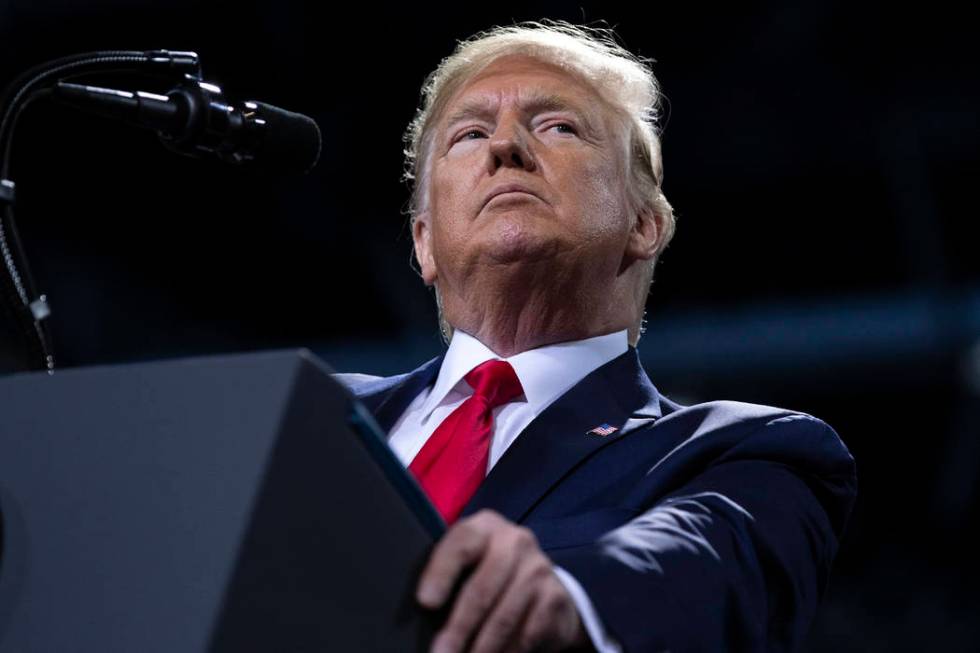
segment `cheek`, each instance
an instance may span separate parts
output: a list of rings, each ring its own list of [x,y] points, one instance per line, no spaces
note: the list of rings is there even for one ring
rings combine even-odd
[[[431,209],[445,215],[454,216],[464,213],[468,203],[472,203],[473,193],[477,180],[477,176],[474,172],[474,166],[460,158],[450,159],[448,156],[445,162],[436,166],[433,172],[431,188]]]
[[[570,191],[575,195],[583,228],[594,237],[601,237],[628,232],[629,225],[625,184],[623,174],[614,162],[599,157],[583,165],[576,166]]]
[[[463,167],[436,166],[432,173],[430,192],[431,235],[433,256],[437,263],[444,262],[455,257],[461,250],[460,244],[467,238],[467,225],[472,221],[468,217],[472,212],[470,205],[475,194],[471,189],[472,185]]]

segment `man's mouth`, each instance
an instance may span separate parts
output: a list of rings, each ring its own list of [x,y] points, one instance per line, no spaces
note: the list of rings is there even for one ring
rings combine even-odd
[[[529,197],[540,200],[541,198],[535,193],[525,186],[517,184],[505,184],[494,189],[490,192],[484,202],[485,207],[492,201],[500,198],[500,201],[506,201],[510,199],[519,201],[523,198]]]

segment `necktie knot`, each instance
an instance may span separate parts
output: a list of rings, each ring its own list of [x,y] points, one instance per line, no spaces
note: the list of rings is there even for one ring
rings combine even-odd
[[[523,393],[523,388],[515,372],[510,364],[505,361],[497,360],[488,360],[475,368],[464,377],[466,381],[474,390],[474,397],[482,399],[486,402],[490,410],[514,400]]]

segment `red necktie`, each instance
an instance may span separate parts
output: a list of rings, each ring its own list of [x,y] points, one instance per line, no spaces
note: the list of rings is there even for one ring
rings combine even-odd
[[[511,365],[505,361],[491,360],[476,367],[464,377],[475,392],[443,420],[408,467],[447,523],[453,523],[485,477],[493,425],[492,410],[522,395],[523,389]]]

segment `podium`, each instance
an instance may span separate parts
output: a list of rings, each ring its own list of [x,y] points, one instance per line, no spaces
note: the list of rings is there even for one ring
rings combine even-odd
[[[0,378],[0,653],[127,652],[227,652],[426,651],[442,615],[427,613],[414,602],[415,581],[432,545],[445,526],[386,445],[369,415],[331,375],[328,367],[306,351],[282,351],[24,374]]]

